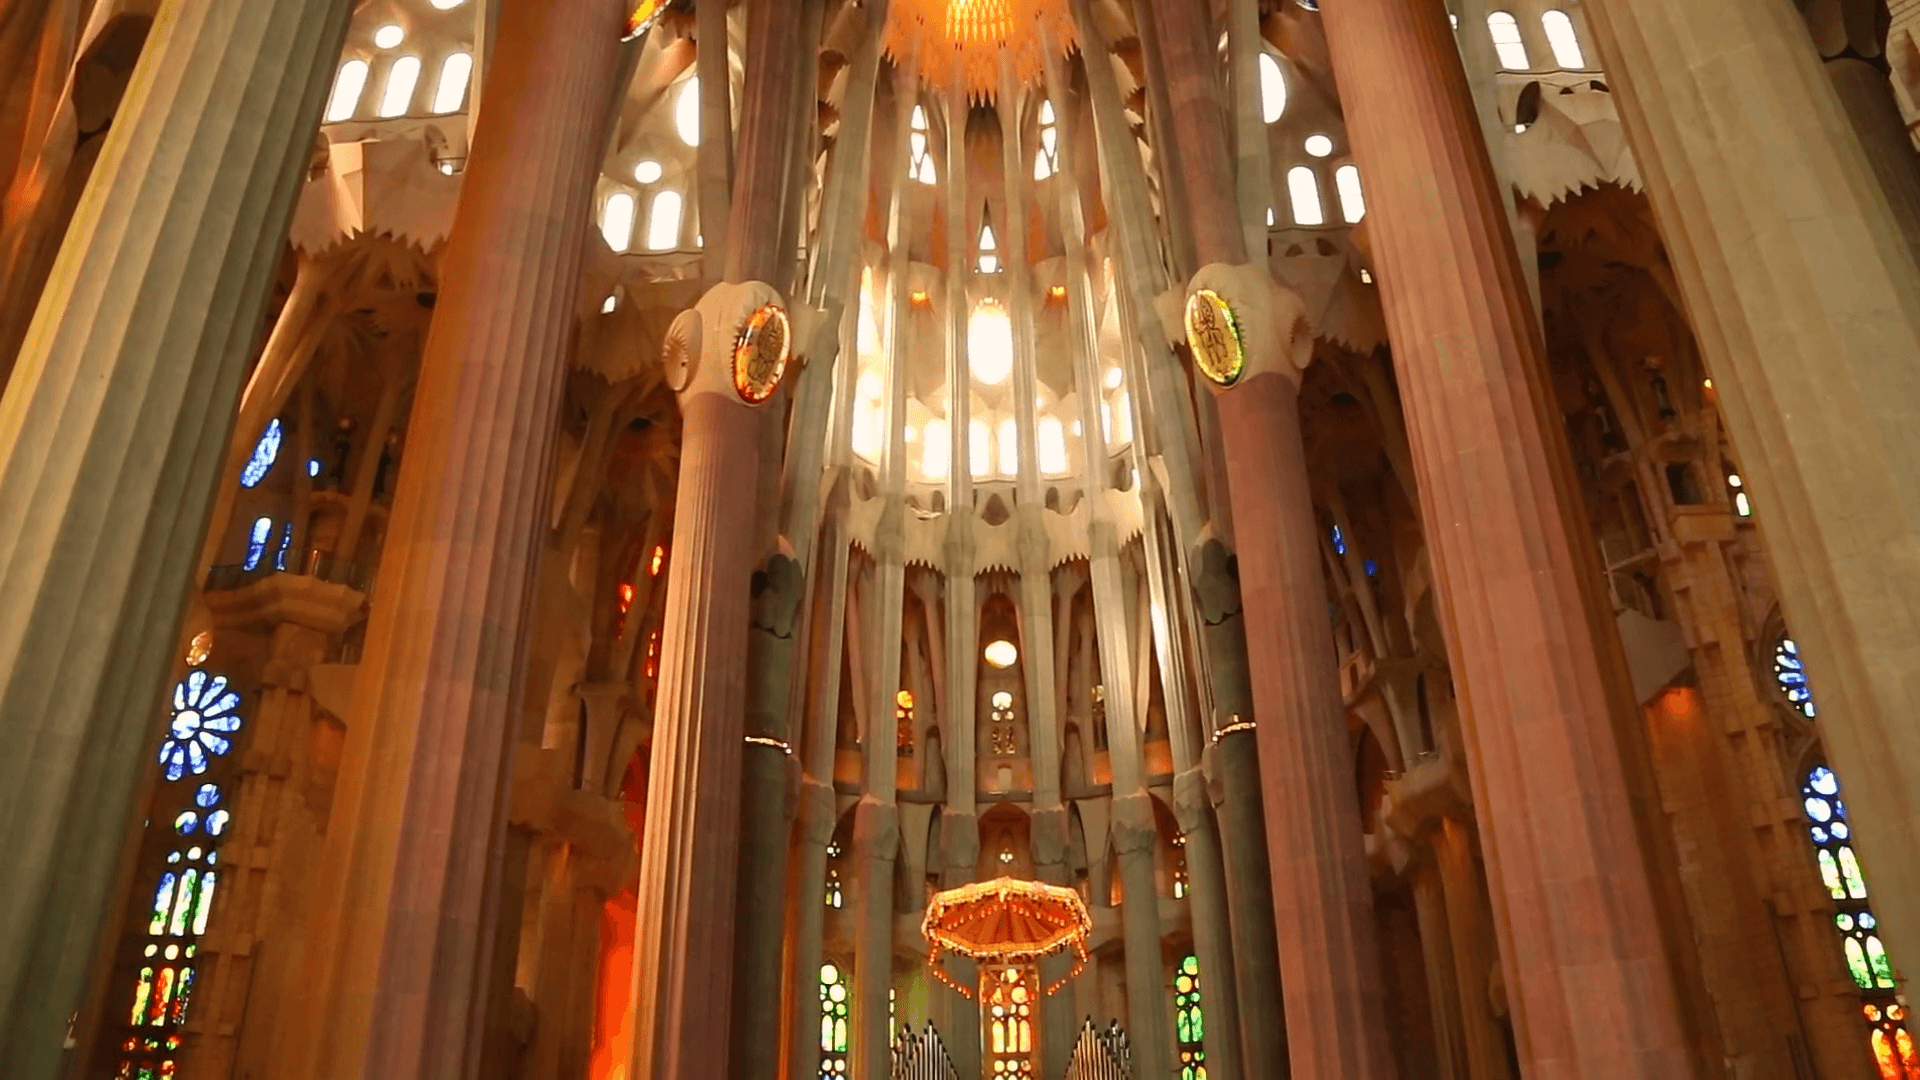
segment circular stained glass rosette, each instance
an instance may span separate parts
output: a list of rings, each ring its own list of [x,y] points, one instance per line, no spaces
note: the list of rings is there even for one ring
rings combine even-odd
[[[1185,318],[1188,342],[1197,366],[1204,375],[1220,387],[1231,387],[1240,379],[1245,369],[1244,341],[1236,316],[1227,301],[1213,290],[1200,289],[1189,298]]]
[[[242,699],[238,693],[230,691],[227,678],[194,670],[175,687],[167,736],[160,750],[159,761],[167,781],[177,781],[188,775],[205,774],[213,757],[226,755],[232,748],[231,736],[240,729],[242,722],[237,712]]]
[[[628,18],[622,41],[630,41],[644,33],[659,19],[669,4],[671,0],[640,0]]]
[[[760,404],[768,400],[778,388],[789,358],[791,337],[787,315],[779,305],[768,304],[755,311],[741,332],[734,351],[733,366],[734,385],[741,398],[749,404]]]

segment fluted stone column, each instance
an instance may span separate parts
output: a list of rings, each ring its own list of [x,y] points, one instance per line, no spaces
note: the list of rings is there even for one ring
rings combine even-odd
[[[1620,647],[1590,614],[1598,570],[1546,376],[1544,350],[1446,10],[1438,0],[1350,0],[1321,12],[1350,131],[1369,196],[1369,228],[1412,446],[1422,511],[1448,624],[1449,659],[1460,687],[1471,771],[1523,1068],[1531,1075],[1623,1079],[1690,1075],[1677,997],[1665,960],[1648,866],[1639,847],[1601,659]]]
[[[550,461],[595,183],[607,136],[607,100],[615,91],[623,11],[619,0],[509,0],[502,7],[485,124],[478,127],[448,248],[382,561],[381,598],[372,611],[327,838],[288,993],[314,1006],[280,1016],[269,1076],[310,1078],[458,1076],[473,1063],[487,997],[487,894],[494,885],[519,681],[522,632],[550,496]]]
[[[13,844],[0,904],[0,1074],[30,1080],[59,1075],[66,1032],[89,977],[133,798],[163,711],[161,694],[187,585],[245,370],[348,16],[345,0],[171,0],[160,7],[90,183],[76,211],[0,406],[0,663],[0,817]]]
[[[1225,388],[1206,381],[1217,405],[1233,516],[1253,696],[1290,1061],[1295,1077],[1364,1078],[1388,1074],[1394,1067],[1385,1036],[1384,1002],[1362,828],[1351,790],[1353,765],[1333,646],[1327,630],[1317,534],[1298,419],[1299,380],[1313,345],[1298,298],[1274,285],[1264,265],[1242,266],[1250,258],[1235,206],[1223,120],[1216,104],[1208,33],[1174,4],[1156,0],[1155,21],[1178,132],[1178,164],[1193,202],[1193,230],[1201,268],[1190,287],[1215,290],[1237,309],[1245,332],[1246,374]]]
[[[1697,339],[1716,388],[1779,582],[1785,614],[1810,668],[1828,757],[1847,785],[1850,814],[1861,824],[1855,841],[1874,889],[1882,936],[1903,970],[1920,965],[1920,730],[1913,723],[1920,699],[1920,563],[1920,436],[1920,271],[1858,137],[1789,0],[1704,0],[1681,7],[1634,0],[1594,0],[1587,9]]]

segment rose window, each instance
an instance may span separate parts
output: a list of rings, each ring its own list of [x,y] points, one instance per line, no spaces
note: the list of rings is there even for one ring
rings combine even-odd
[[[197,775],[205,773],[212,757],[226,755],[232,748],[231,736],[241,728],[242,721],[237,712],[242,699],[238,693],[230,691],[227,677],[195,671],[175,687],[172,714],[167,735],[160,750],[159,759],[167,781],[177,781],[188,774]]]

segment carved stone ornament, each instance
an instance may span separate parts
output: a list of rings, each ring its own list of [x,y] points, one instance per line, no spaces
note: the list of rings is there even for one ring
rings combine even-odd
[[[1246,368],[1246,353],[1240,325],[1232,307],[1221,295],[1210,289],[1197,289],[1189,296],[1185,317],[1188,343],[1196,365],[1202,374],[1218,386],[1231,387],[1239,381]]]
[[[790,356],[792,336],[786,312],[780,305],[770,303],[760,307],[749,318],[739,334],[733,353],[733,384],[741,398],[749,404],[760,404],[768,400],[778,389]]]
[[[670,389],[677,393],[683,391],[690,385],[702,346],[702,319],[697,309],[680,312],[671,325],[664,340],[662,354],[663,378]]]

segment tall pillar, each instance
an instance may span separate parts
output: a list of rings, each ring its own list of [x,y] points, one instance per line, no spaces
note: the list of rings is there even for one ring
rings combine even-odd
[[[457,1075],[477,1058],[488,993],[488,895],[497,885],[505,796],[529,594],[550,498],[550,460],[595,185],[607,138],[607,101],[615,93],[623,12],[619,0],[508,0],[502,5],[486,121],[477,131],[447,251],[382,560],[381,597],[372,609],[325,846],[286,995],[315,1007],[279,1016],[269,1075],[322,1078]]]
[[[1353,764],[1333,645],[1327,628],[1316,524],[1298,418],[1299,379],[1313,345],[1298,298],[1273,284],[1265,265],[1250,265],[1236,204],[1206,27],[1164,0],[1153,9],[1178,135],[1177,159],[1194,207],[1193,228],[1201,268],[1191,288],[1213,290],[1241,313],[1247,345],[1230,372],[1209,364],[1205,344],[1196,342],[1196,358],[1217,404],[1233,515],[1254,707],[1289,1052],[1295,1077],[1360,1078],[1387,1075],[1395,1068],[1385,1036],[1384,1001],[1362,827],[1352,788]]]
[[[1491,1003],[1489,977],[1497,958],[1484,895],[1472,851],[1471,826],[1443,817],[1431,836],[1445,916],[1465,1060],[1472,1080],[1507,1080],[1512,1069]]]
[[[32,1080],[59,1075],[67,1029],[89,977],[141,768],[146,767],[190,572],[245,371],[348,16],[344,0],[173,0],[162,5],[50,277],[0,407],[0,668],[0,737],[13,750],[0,757],[0,820],[14,839],[6,887],[0,890],[0,1074]]]
[[[1610,626],[1597,628],[1590,590],[1600,578],[1546,377],[1544,349],[1447,13],[1439,0],[1356,0],[1321,13],[1351,134],[1370,197],[1369,225],[1414,456],[1424,521],[1449,622],[1448,653],[1460,686],[1478,822],[1483,835],[1523,1068],[1536,1075],[1618,1078],[1687,1076],[1691,1071],[1675,987],[1665,962],[1648,866],[1639,847],[1601,658],[1619,654]]]
[[[1783,608],[1819,690],[1822,736],[1832,764],[1848,784],[1850,811],[1862,824],[1857,845],[1875,889],[1883,936],[1898,965],[1920,966],[1920,729],[1913,726],[1920,690],[1909,675],[1920,663],[1920,428],[1913,419],[1920,392],[1920,270],[1858,137],[1789,0],[1705,0],[1679,8],[1642,0],[1594,0],[1588,10],[1688,313],[1752,493],[1781,590]]]

